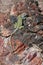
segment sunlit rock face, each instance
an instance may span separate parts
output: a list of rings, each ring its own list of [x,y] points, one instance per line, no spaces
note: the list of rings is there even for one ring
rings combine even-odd
[[[12,3],[12,0],[1,0],[2,4],[4,5],[8,5]]]
[[[5,12],[9,12],[10,9],[13,4],[21,0],[15,0],[17,1],[13,0],[0,0],[0,12],[7,13]],[[24,1],[25,0],[23,0],[23,1]]]
[[[37,0],[39,4],[39,6],[41,9],[42,11],[43,9],[43,0]]]
[[[8,12],[10,8],[13,3],[13,1],[11,0],[0,0],[0,12]]]

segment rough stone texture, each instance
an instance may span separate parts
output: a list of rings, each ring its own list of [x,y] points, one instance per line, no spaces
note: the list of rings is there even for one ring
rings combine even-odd
[[[38,0],[40,5],[41,5],[42,9],[43,7],[43,0]]]
[[[0,12],[6,12],[10,10],[11,5],[21,0],[17,0],[16,1],[14,0],[0,0]],[[43,0],[36,0],[39,1],[39,6],[41,9],[42,11],[43,9]],[[22,1],[26,1],[24,0],[22,0]]]

